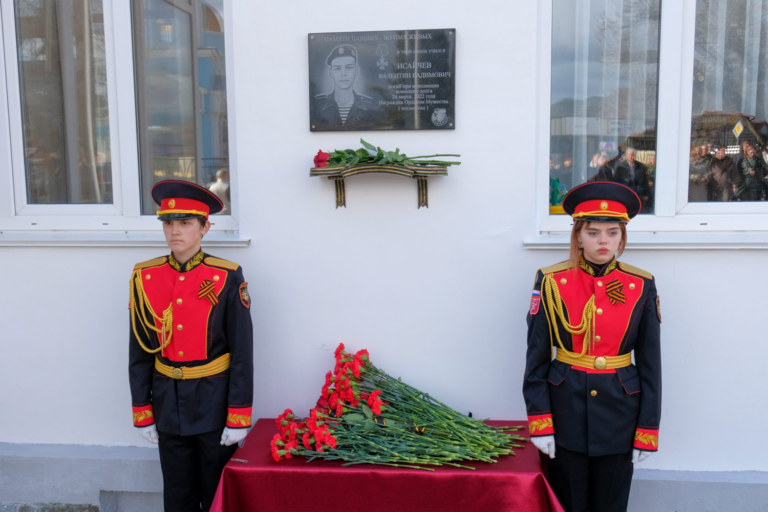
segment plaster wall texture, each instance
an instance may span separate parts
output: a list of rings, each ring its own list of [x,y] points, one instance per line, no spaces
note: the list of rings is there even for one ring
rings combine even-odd
[[[526,316],[535,269],[566,259],[565,251],[524,251],[521,240],[535,236],[535,173],[547,170],[535,157],[538,93],[550,85],[536,83],[537,56],[536,6],[527,1],[391,1],[380,8],[345,0],[328,3],[298,1],[233,3],[234,75],[227,78],[236,102],[230,106],[231,144],[240,186],[233,193],[243,235],[252,238],[250,247],[208,251],[242,264],[252,297],[255,347],[255,417],[274,417],[288,407],[301,414],[314,404],[339,341],[351,349],[368,348],[376,364],[460,410],[481,418],[517,419],[526,417],[521,389],[526,345]],[[0,443],[147,446],[132,425],[127,374],[128,280],[133,264],[164,253],[154,248],[0,248],[3,269],[0,320],[3,351],[0,378]],[[768,471],[768,445],[761,443],[737,450],[729,433],[748,436],[768,421],[760,380],[767,355],[763,295],[768,279],[759,262],[768,261],[768,251],[628,251],[621,259],[652,272],[657,278],[663,317],[664,404],[659,453],[642,463],[645,469],[712,471]],[[312,133],[308,132],[307,32],[404,29],[417,28],[457,28],[456,131]],[[462,165],[450,170],[450,176],[429,179],[430,209],[416,209],[416,183],[389,175],[358,176],[347,180],[347,209],[334,209],[334,183],[307,175],[317,149],[356,147],[361,136],[371,143],[410,154],[461,153]]]

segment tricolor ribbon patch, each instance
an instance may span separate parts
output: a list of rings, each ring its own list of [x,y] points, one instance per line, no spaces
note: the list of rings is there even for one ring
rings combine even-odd
[[[529,311],[531,315],[537,315],[541,301],[541,292],[538,290],[532,290],[532,296]]]

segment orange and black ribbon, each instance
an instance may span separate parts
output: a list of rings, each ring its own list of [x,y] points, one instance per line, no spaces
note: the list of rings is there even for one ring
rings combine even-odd
[[[624,285],[618,280],[610,281],[606,286],[606,292],[608,297],[610,301],[613,305],[617,305],[618,303],[625,304],[625,296],[623,292]]]
[[[198,294],[199,299],[207,298],[213,307],[218,304],[218,298],[215,291],[215,285],[213,281],[207,279],[202,282]]]

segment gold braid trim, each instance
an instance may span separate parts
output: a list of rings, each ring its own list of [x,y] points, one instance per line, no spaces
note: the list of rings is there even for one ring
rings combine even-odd
[[[142,281],[141,270],[134,270],[129,284],[130,296],[131,324],[135,335],[143,350],[151,354],[159,352],[165,348],[170,344],[173,335],[172,322],[172,302],[163,312],[162,316],[158,316],[154,311],[146,295]],[[158,333],[162,345],[156,349],[150,349],[143,343],[136,327],[136,322],[137,317],[149,341],[149,334],[148,329]],[[153,319],[161,321],[162,328],[158,329],[155,325],[154,321],[150,322],[147,317],[145,311],[145,307],[149,312]]]
[[[595,298],[594,294],[590,297],[583,310],[581,322],[575,326],[571,325],[566,319],[561,297],[559,293],[559,289],[552,274],[548,274],[544,278],[543,286],[545,293],[546,310],[548,319],[552,319],[551,323],[554,323],[554,334],[561,350],[565,353],[577,358],[585,355],[593,337],[594,330]],[[558,319],[568,333],[575,335],[584,335],[583,346],[581,354],[576,354],[566,350],[561,339],[557,323]],[[552,325],[550,325],[550,340],[551,338]]]

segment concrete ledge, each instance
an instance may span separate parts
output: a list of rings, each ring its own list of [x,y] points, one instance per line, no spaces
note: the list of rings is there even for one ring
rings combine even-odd
[[[162,477],[157,448],[56,445],[28,445],[0,443],[0,512],[37,512],[92,511],[87,507],[70,507],[74,505],[98,505],[103,512],[162,510]],[[706,472],[647,470],[639,469],[635,471],[628,509],[632,512],[717,512],[725,510],[738,510],[742,512],[755,512],[768,510],[768,472]]]

